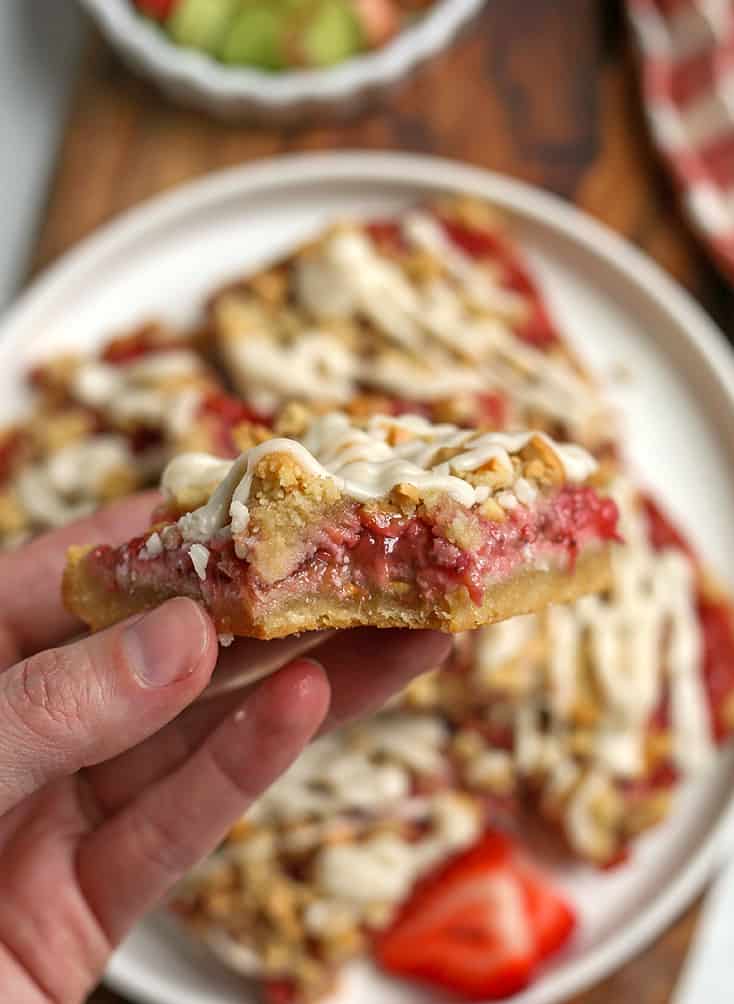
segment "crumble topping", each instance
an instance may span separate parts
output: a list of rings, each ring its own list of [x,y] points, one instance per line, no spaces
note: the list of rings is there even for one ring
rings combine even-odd
[[[72,392],[78,401],[90,408],[101,410],[116,424],[127,427],[138,424],[163,426],[172,436],[181,436],[186,432],[202,400],[202,390],[187,385],[197,382],[206,383],[206,370],[199,356],[186,348],[151,353],[127,363],[115,365],[97,360],[80,363],[70,383]]]
[[[567,428],[572,439],[596,441],[608,435],[612,416],[594,386],[583,375],[566,352],[539,347],[524,341],[513,327],[525,323],[533,306],[526,291],[506,288],[501,282],[501,268],[488,259],[475,260],[451,240],[439,219],[427,211],[411,211],[393,221],[404,251],[392,256],[370,238],[369,229],[358,223],[342,223],[296,255],[290,264],[290,292],[277,313],[253,280],[246,289],[225,292],[215,303],[215,319],[222,349],[240,391],[252,402],[272,407],[290,398],[343,405],[363,391],[426,404],[456,399],[457,418],[463,396],[502,393],[526,427],[535,414]],[[286,269],[277,275],[281,284],[289,275]]]
[[[205,581],[206,577],[206,572],[210,556],[210,552],[206,547],[199,543],[194,543],[189,548],[188,553],[195,571],[198,577],[201,581]]]
[[[375,415],[361,428],[342,413],[332,413],[315,419],[299,441],[280,437],[259,444],[230,465],[198,454],[178,456],[169,466],[162,481],[164,493],[175,500],[182,489],[194,497],[226,469],[226,475],[205,504],[178,520],[183,540],[204,542],[228,525],[236,536],[246,531],[249,519],[248,505],[256,478],[268,472],[261,466],[272,457],[284,457],[309,477],[331,482],[340,493],[362,502],[384,498],[396,491],[416,500],[441,492],[467,508],[493,501],[500,510],[509,511],[538,497],[538,480],[582,482],[597,468],[592,456],[578,446],[557,444],[543,433],[479,433],[448,425],[434,425],[415,415],[396,418]],[[491,500],[493,489],[502,488]]]
[[[18,476],[16,488],[19,501],[32,520],[44,526],[57,527],[88,514],[102,501],[133,491],[137,484],[136,466],[128,444],[122,437],[111,435],[100,435],[69,443],[46,458],[23,469]]]
[[[160,556],[164,550],[163,542],[161,536],[158,532],[154,532],[149,537],[140,552],[139,557],[143,560],[151,560]]]

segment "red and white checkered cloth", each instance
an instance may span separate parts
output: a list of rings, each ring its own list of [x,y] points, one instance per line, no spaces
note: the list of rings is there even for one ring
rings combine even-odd
[[[642,82],[644,99],[654,139],[676,177],[687,211],[730,279],[734,280],[734,0],[628,0],[629,15],[642,53]]]

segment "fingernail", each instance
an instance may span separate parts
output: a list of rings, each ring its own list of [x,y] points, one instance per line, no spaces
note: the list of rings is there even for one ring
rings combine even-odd
[[[203,652],[208,636],[205,619],[199,607],[192,601],[180,598],[172,600],[147,614],[124,630],[123,642],[130,664],[137,676],[146,686],[158,688],[168,686],[189,676],[196,667]]]

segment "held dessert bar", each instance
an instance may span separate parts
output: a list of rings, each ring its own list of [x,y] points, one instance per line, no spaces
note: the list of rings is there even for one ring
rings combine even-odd
[[[299,439],[267,438],[231,463],[200,454],[183,455],[170,463],[162,481],[168,502],[150,533],[119,548],[71,549],[64,585],[67,606],[95,629],[178,594],[199,599],[211,613],[220,633],[272,638],[307,630],[365,625],[466,630],[604,588],[609,582],[609,545],[616,536],[617,507],[588,483],[597,463],[580,446],[558,445],[543,433],[481,433],[448,425],[434,425],[419,416],[375,416],[361,423],[337,411],[311,420]]]

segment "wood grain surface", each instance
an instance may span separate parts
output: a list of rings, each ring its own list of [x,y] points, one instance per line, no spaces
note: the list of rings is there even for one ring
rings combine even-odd
[[[365,115],[347,124],[317,124],[286,131],[219,123],[169,104],[148,84],[131,76],[98,38],[93,38],[86,56],[34,260],[37,271],[107,219],[157,193],[212,170],[285,152],[350,148],[397,149],[440,154],[504,172],[555,191],[630,238],[687,286],[727,331],[734,330],[734,298],[681,218],[672,189],[648,141],[637,89],[635,60],[620,4],[608,0],[490,0],[484,12],[453,48],[426,66]],[[667,1004],[697,921],[699,907],[693,907],[656,944],[610,979],[567,1004]],[[96,1004],[119,1004],[120,998],[100,987],[90,998]]]

